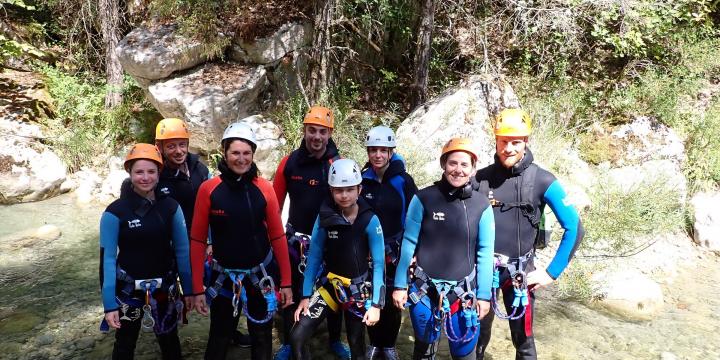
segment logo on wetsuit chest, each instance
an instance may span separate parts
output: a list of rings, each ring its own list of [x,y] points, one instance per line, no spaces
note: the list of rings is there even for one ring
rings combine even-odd
[[[227,216],[223,209],[211,209],[210,211],[211,215],[220,216]]]
[[[137,228],[142,226],[142,225],[139,219],[133,219],[135,220],[128,221],[128,227],[132,229],[133,228]]]
[[[163,187],[159,189],[160,192],[165,195],[170,195],[170,189],[167,187]]]
[[[298,181],[302,181],[303,179],[303,177],[301,176],[294,175],[290,177],[292,179],[290,180]]]
[[[372,200],[374,197],[372,193],[367,193],[363,196],[366,196],[364,197],[370,200]]]
[[[310,179],[308,182],[309,185],[313,186],[317,186],[319,183],[319,181],[314,179]]]
[[[336,230],[330,230],[332,231],[328,231],[328,238],[333,239],[338,239],[338,231]]]
[[[442,212],[433,212],[433,220],[440,221],[444,221],[445,219],[445,214]]]

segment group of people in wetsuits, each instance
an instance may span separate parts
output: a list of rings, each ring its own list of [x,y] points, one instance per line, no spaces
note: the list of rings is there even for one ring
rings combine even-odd
[[[400,359],[396,346],[403,310],[407,307],[414,330],[413,359],[434,359],[441,334],[446,333],[452,359],[483,359],[494,315],[508,319],[518,359],[537,358],[532,332],[534,290],[553,282],[567,266],[584,234],[580,219],[555,176],[534,164],[528,145],[531,128],[530,115],[519,109],[503,109],[495,119],[496,151],[494,163],[478,171],[478,150],[469,138],[450,138],[440,152],[441,179],[419,191],[396,150],[395,133],[385,125],[372,128],[365,139],[368,161],[362,169],[354,160],[342,158],[332,138],[335,117],[329,108],[314,105],[303,118],[303,138],[299,147],[281,160],[272,183],[259,176],[254,157],[258,142],[251,127],[242,121],[230,124],[222,136],[218,176],[211,177],[207,168],[188,152],[190,135],[182,119],[163,119],[156,128],[156,144],[135,144],[126,157],[125,168],[129,174],[119,198],[102,213],[100,228],[100,276],[105,317],[102,327],[115,329],[114,359],[132,359],[140,329],[156,334],[163,359],[181,359],[178,325],[190,309],[211,317],[205,359],[224,359],[236,334],[240,314],[247,317],[252,359],[271,359],[273,318],[278,314],[282,317],[282,343],[274,359],[309,359],[313,351],[307,344],[317,327],[327,318],[329,349],[342,359]],[[533,257],[545,204],[550,206],[564,230],[557,252],[547,268],[534,268]],[[280,215],[287,196],[290,200],[288,222],[283,226]],[[347,344],[339,339],[344,318]],[[365,329],[371,342],[366,348]]]

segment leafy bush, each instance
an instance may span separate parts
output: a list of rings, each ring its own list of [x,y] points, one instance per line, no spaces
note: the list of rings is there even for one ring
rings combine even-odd
[[[131,78],[126,77],[123,92],[125,98],[123,104],[110,111],[105,110],[104,103],[106,89],[104,81],[90,77],[70,76],[50,66],[41,69],[47,78],[48,90],[56,104],[55,117],[47,120],[46,124],[54,135],[51,142],[72,172],[98,159],[98,154],[111,154],[120,146],[126,142],[152,142],[154,125],[159,116],[150,107],[144,99],[144,95]]]
[[[690,182],[690,187],[691,193],[707,190],[712,190],[717,189],[720,184],[720,102],[716,101],[704,115],[693,117],[688,128],[688,137],[686,142],[687,160],[685,167],[685,174]]]

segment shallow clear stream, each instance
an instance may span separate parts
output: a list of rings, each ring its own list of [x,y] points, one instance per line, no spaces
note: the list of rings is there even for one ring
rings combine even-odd
[[[41,202],[0,207],[0,359],[108,359],[112,348],[113,336],[99,333],[97,327],[102,316],[98,284],[98,223],[103,207],[96,205],[78,207],[71,196],[65,195]],[[627,322],[575,303],[555,300],[538,294],[535,328],[539,359],[660,359],[663,352],[672,353],[679,359],[720,359],[720,287],[716,284],[720,276],[720,260],[713,256],[705,256],[694,264],[685,264],[670,288],[665,287],[665,311],[651,322]],[[208,319],[192,314],[189,325],[181,328],[180,335],[185,359],[202,359],[207,333]],[[496,319],[488,359],[513,359],[514,355],[506,324]],[[59,239],[46,243],[39,241],[10,241],[16,232],[40,227],[45,224],[57,225],[63,233]],[[142,333],[136,352],[138,359],[159,359],[159,351],[152,336]],[[398,345],[402,357],[409,359],[412,351],[410,322],[405,320]],[[313,341],[316,349],[325,349],[326,339],[325,326],[321,326],[319,334]],[[229,358],[249,358],[249,350],[232,349]],[[450,358],[443,344],[439,358]],[[314,358],[331,359],[323,350]]]

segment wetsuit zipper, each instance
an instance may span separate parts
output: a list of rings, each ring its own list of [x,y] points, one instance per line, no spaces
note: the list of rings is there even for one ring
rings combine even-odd
[[[519,208],[516,208],[516,214],[517,224],[516,228],[517,232],[516,233],[516,238],[518,247],[517,252],[518,250],[517,257],[523,256],[521,254],[521,250],[520,227],[520,220],[521,222],[520,212]],[[520,198],[521,196],[520,181],[521,175],[515,177],[516,183],[516,201],[519,202],[522,200]]]
[[[254,227],[255,223],[252,204],[249,193],[250,192],[250,188],[248,184],[246,182],[245,187],[245,194],[248,206],[249,213],[251,222],[251,235],[254,239],[255,234],[255,230]]]
[[[467,248],[469,250],[467,251],[468,257],[468,263],[472,268],[472,264],[470,250],[470,230],[469,221],[466,204],[464,200],[465,199],[461,199],[461,203],[463,204],[464,211],[466,223]]]

